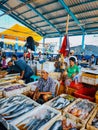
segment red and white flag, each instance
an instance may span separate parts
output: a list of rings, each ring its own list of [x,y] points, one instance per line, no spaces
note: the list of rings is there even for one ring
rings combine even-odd
[[[62,54],[63,54],[64,58],[65,57],[69,54],[70,49],[70,45],[68,35],[65,35],[63,40],[61,48],[59,52]]]

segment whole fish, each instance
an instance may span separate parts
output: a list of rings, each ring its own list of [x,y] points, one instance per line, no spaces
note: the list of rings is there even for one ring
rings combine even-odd
[[[32,119],[32,117],[30,117],[28,123],[23,127],[24,129],[28,127],[32,124],[38,119],[34,118],[36,119]],[[26,120],[22,121],[22,123],[26,122],[24,121]],[[20,125],[21,125],[21,124],[20,123]]]
[[[17,113],[13,114],[14,115],[4,116],[5,119],[14,118],[23,114],[27,112],[28,112],[28,111],[33,109],[33,107],[29,107],[25,108]]]
[[[37,130],[41,127],[46,123],[47,123],[48,120],[47,119],[43,119],[39,121],[31,130]]]
[[[3,112],[2,116],[3,115],[7,114],[5,115],[7,115],[12,112],[16,109],[17,109],[18,106],[17,105],[13,106],[13,107],[8,109],[7,111]]]
[[[62,126],[62,121],[60,120],[56,121],[48,130],[62,130],[63,129]]]
[[[3,108],[0,110],[0,114],[1,114],[10,109],[13,108],[14,105],[12,103],[10,106]]]
[[[34,129],[32,128],[34,127],[39,123],[40,119],[35,119],[30,125],[27,129],[28,130]]]

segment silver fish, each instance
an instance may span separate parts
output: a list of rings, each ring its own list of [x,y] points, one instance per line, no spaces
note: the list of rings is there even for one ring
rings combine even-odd
[[[60,120],[56,121],[48,130],[62,130],[63,129],[62,126],[62,121]]]
[[[23,114],[27,112],[28,112],[28,111],[33,109],[33,107],[28,107],[26,108],[25,108],[17,113],[14,114],[9,116],[4,116],[5,119],[12,118],[14,118]]]
[[[38,119],[34,119],[30,125],[27,129],[27,130],[31,130],[40,120]]]

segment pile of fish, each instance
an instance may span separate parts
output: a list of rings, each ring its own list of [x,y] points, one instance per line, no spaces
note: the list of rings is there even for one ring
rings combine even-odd
[[[62,121],[61,119],[55,121],[53,124],[48,130],[80,130],[80,129],[82,126],[83,125],[78,122],[69,118],[70,117],[63,117]]]
[[[68,95],[64,97],[60,97],[60,96],[56,98],[56,99],[52,101],[50,106],[59,110],[64,108],[68,105],[75,100],[75,98],[69,95]]]
[[[98,128],[98,112],[92,122],[92,125],[97,128]]]
[[[5,88],[4,90],[8,92],[9,91],[10,91],[21,88],[25,87],[25,85],[23,85],[17,84],[19,85],[15,85]]]
[[[17,125],[18,128],[22,130],[37,130],[47,123],[47,122],[57,115],[58,114],[48,109],[44,110],[46,109],[42,110],[40,112],[40,110],[35,114],[34,114],[31,116],[30,116],[22,121],[18,124]]]
[[[81,119],[86,119],[89,114],[93,109],[95,106],[95,104],[93,104],[86,100],[81,100],[83,101],[80,101],[74,105],[70,108],[69,108],[68,112],[69,112],[73,115],[79,117]]]
[[[5,119],[9,121],[9,122],[22,115],[30,111],[31,110],[32,110],[39,105],[36,103],[35,105],[35,102],[25,96],[21,95],[15,95],[17,96],[13,96],[9,98],[4,98],[0,100],[0,115]]]

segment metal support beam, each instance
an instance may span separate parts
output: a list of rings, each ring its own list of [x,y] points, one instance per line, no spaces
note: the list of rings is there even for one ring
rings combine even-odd
[[[31,10],[32,8],[32,12],[33,11],[43,19],[52,27],[57,30],[57,33],[58,31],[60,35],[60,31],[54,26],[56,25],[54,25],[47,19],[39,12],[31,5],[30,4],[26,4]],[[20,1],[25,3],[27,1],[25,0],[20,0]]]
[[[80,3],[82,4],[75,4],[68,7],[70,8],[74,8],[74,7],[86,4],[90,3],[89,4],[98,0],[91,0],[93,1],[89,0],[89,1],[85,2],[87,1]],[[48,12],[43,13],[42,15],[46,15],[59,11],[61,11],[65,8],[61,8],[59,9],[55,9]],[[29,19],[38,17],[38,15],[30,17],[29,18]],[[40,6],[35,8],[38,9],[39,7],[42,8]],[[92,9],[88,11],[94,10]],[[85,12],[84,10],[83,12]],[[98,8],[97,9],[98,11]],[[87,11],[86,10],[86,12],[87,12]],[[81,13],[81,12],[80,11],[80,13]]]
[[[82,35],[81,29],[76,29],[78,30],[69,30],[69,34],[72,35],[78,35],[79,32],[79,35]],[[87,31],[88,34],[90,32],[91,34],[91,30],[93,34],[93,31],[98,31],[98,28],[90,28],[85,30]],[[59,35],[58,32],[55,32],[51,33],[47,33],[45,36],[44,34],[45,37],[55,35]],[[60,32],[62,33],[63,36],[65,33],[65,31]]]
[[[65,3],[63,0],[58,0],[65,9],[70,15],[74,20],[80,27],[83,33],[84,31],[85,33],[85,29],[81,26],[79,21],[70,9]]]
[[[84,53],[85,45],[84,43],[85,39],[85,34],[83,32],[82,39],[82,50]]]
[[[44,51],[45,45],[44,47],[45,43],[45,37],[43,37],[43,48],[42,52],[44,53]]]
[[[83,17],[78,19],[79,20],[84,20],[85,19],[98,17],[97,13],[96,15],[92,16]],[[67,17],[67,15],[65,16],[64,14],[63,16],[53,17],[55,18],[50,18],[49,21],[56,19],[63,18]],[[37,24],[45,21],[43,20],[39,21],[38,21],[31,23],[33,24]],[[74,15],[78,15],[78,14],[81,15],[84,13],[82,12],[79,14],[79,12]],[[70,22],[75,20],[72,19],[69,20]],[[60,23],[60,22],[58,22],[54,24]],[[85,13],[88,11],[84,12]],[[65,24],[65,19],[64,22]],[[96,9],[95,10],[96,12]],[[97,8],[97,10],[98,10],[98,9]],[[93,10],[92,9],[92,11],[93,11]],[[63,22],[61,22],[61,23],[62,23]],[[48,24],[47,23],[47,25],[48,25]]]

